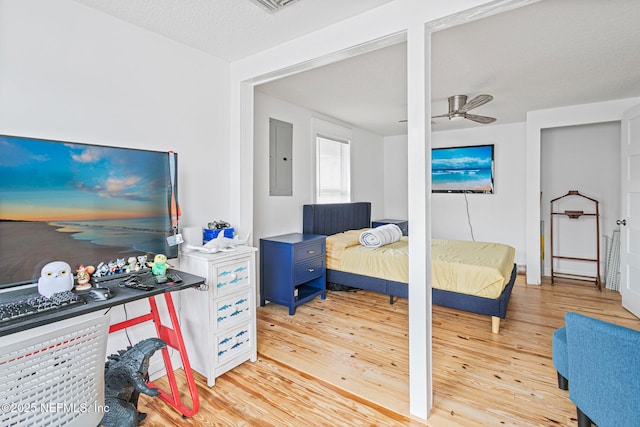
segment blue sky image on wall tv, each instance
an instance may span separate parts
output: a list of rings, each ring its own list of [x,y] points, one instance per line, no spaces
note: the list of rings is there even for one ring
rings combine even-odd
[[[172,234],[169,203],[171,196],[171,178],[168,152],[123,148],[0,135],[0,273],[0,284],[19,283],[37,280],[43,265],[54,260],[66,261],[73,268],[90,265],[96,267],[102,262],[146,254],[164,253],[170,258],[177,256],[177,246],[169,246],[166,237]]]
[[[481,193],[492,194],[494,190],[493,180],[494,176],[494,144],[486,145],[459,147],[436,148],[432,149],[432,193]]]

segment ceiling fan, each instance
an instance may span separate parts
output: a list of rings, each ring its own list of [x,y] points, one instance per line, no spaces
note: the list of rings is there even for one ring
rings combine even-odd
[[[485,104],[493,100],[493,96],[484,94],[481,94],[467,101],[467,95],[455,95],[448,98],[449,112],[445,114],[434,116],[431,118],[440,118],[447,117],[451,120],[460,119],[462,118],[471,120],[483,124],[487,124],[496,121],[496,118],[471,114],[468,114],[469,111]]]
[[[476,108],[489,102],[494,98],[490,95],[482,94],[484,95],[478,95],[467,102],[467,95],[455,95],[448,98],[449,112],[445,114],[434,116],[431,118],[440,118],[447,117],[451,120],[464,119],[468,119],[479,123],[486,124],[496,121],[496,118],[471,114],[466,113],[470,110]],[[399,120],[400,123],[406,123],[407,119]],[[436,124],[433,120],[431,123]]]

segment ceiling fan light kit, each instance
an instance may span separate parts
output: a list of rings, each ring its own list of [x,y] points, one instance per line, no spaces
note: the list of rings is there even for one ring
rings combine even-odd
[[[468,111],[483,105],[494,99],[491,95],[482,94],[475,97],[468,101],[467,102],[468,97],[465,95],[455,95],[448,98],[449,112],[445,114],[434,116],[431,118],[442,118],[446,117],[450,120],[468,119],[483,124],[488,124],[496,121],[496,118],[471,114],[468,114]]]

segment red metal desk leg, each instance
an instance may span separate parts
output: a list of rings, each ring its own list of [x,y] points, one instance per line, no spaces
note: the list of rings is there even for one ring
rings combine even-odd
[[[111,325],[109,331],[110,333],[151,320],[154,322],[158,338],[162,339],[168,346],[161,350],[170,387],[170,393],[158,387],[151,381],[148,383],[149,387],[158,388],[160,398],[178,410],[186,417],[190,417],[196,414],[199,409],[199,399],[195,382],[191,369],[173,302],[170,293],[164,293],[165,300],[170,318],[171,328],[163,325],[161,321],[156,301],[154,295],[148,298],[151,309],[150,313]],[[192,408],[185,406],[181,401],[179,392],[168,349],[170,347],[176,349],[180,355],[184,371],[192,402]]]

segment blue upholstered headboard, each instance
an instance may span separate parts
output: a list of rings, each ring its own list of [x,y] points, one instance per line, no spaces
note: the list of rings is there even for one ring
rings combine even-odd
[[[325,235],[330,235],[346,231],[345,230],[366,228],[371,226],[371,202],[354,202],[352,203],[322,204],[311,204],[303,206],[303,232],[307,233]]]

